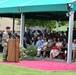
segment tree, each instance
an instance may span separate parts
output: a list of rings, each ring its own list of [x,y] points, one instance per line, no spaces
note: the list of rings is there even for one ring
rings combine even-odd
[[[74,27],[76,27],[76,21],[74,21]]]
[[[37,20],[33,19],[26,19],[25,22],[25,26],[42,26],[48,28],[46,29],[50,29],[54,27],[55,27],[56,23],[56,21],[54,20],[39,20],[35,19]]]
[[[25,19],[25,25],[26,27],[35,26],[42,26],[48,28],[46,29],[51,29],[55,27],[56,27],[56,20],[45,20],[33,19]],[[59,26],[62,26],[67,24],[67,21],[59,21]],[[17,19],[18,23],[19,26],[20,24],[20,19]]]

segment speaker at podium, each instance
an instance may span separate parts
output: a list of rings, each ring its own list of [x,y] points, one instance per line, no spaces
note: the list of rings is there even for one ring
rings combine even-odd
[[[8,53],[7,60],[10,62],[19,62],[19,39],[12,39],[8,41]]]

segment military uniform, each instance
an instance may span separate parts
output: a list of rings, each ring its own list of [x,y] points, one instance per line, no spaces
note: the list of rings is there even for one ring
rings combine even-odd
[[[3,52],[3,61],[7,60],[7,53],[8,43],[9,37],[8,32],[5,31],[3,34],[2,40]]]

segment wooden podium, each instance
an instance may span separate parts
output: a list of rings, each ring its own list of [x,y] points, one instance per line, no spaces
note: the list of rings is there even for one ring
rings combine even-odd
[[[7,60],[10,62],[19,62],[19,39],[12,39],[8,41],[8,55]]]

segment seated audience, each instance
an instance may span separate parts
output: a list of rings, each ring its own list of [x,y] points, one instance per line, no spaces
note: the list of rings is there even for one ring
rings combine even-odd
[[[57,45],[55,43],[54,46],[53,46],[51,51],[50,52],[50,58],[52,59],[58,56],[60,52],[60,51]]]
[[[62,46],[63,46],[61,50],[63,56],[64,55],[65,56],[65,60],[67,60],[67,41],[65,37],[62,42]]]
[[[46,57],[47,54],[49,58],[50,54],[50,51],[52,48],[54,44],[53,40],[51,39],[50,38],[50,42],[48,42],[47,46],[43,52],[43,58]]]
[[[23,44],[24,48],[28,48],[26,47],[32,44],[31,43],[30,39],[29,39],[26,37],[24,37]]]
[[[36,37],[40,36],[39,35],[38,29],[37,31],[36,29],[33,35]]]
[[[74,62],[76,58],[76,40],[75,38],[72,44],[73,56],[73,58],[72,58]]]
[[[56,45],[60,50],[62,47],[62,43],[60,39],[58,37],[56,44]]]
[[[40,53],[41,47],[43,43],[43,42],[40,36],[38,36],[38,41],[36,43],[37,48],[38,46],[37,52],[38,50],[37,55],[38,56],[40,56]]]
[[[32,45],[35,45],[36,44],[36,40],[35,37],[32,37],[31,42]]]

